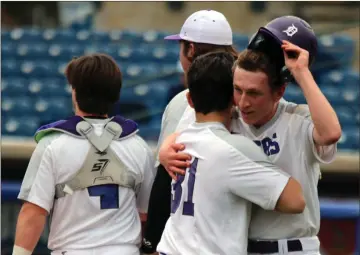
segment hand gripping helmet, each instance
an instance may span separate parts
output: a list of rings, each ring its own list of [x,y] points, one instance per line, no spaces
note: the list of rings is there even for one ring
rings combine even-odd
[[[286,67],[282,47],[281,49],[282,40],[286,40],[309,52],[309,66],[313,63],[317,52],[317,40],[314,32],[310,25],[305,21],[298,17],[292,16],[282,16],[271,21],[265,26],[260,28],[257,33],[253,35],[249,42],[248,49],[260,51],[267,55],[271,60],[279,69],[280,73],[281,84],[292,81],[292,77],[290,72]],[[291,58],[297,58],[296,54],[288,51],[287,55]]]

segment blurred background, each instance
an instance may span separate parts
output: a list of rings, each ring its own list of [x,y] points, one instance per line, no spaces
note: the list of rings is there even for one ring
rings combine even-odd
[[[11,254],[17,216],[20,206],[16,199],[28,162],[35,145],[32,136],[40,125],[72,116],[72,107],[70,90],[63,73],[65,65],[75,56],[96,52],[108,53],[117,61],[123,73],[124,83],[120,101],[113,110],[112,114],[120,114],[139,122],[140,134],[154,147],[159,134],[162,113],[169,100],[183,89],[183,75],[178,63],[178,43],[163,41],[164,35],[178,32],[186,18],[193,12],[203,9],[212,9],[222,12],[228,19],[234,31],[234,42],[239,51],[247,46],[249,38],[258,28],[277,16],[294,15],[302,17],[312,25],[318,35],[319,53],[312,71],[321,89],[336,110],[342,125],[343,134],[338,146],[338,156],[333,164],[322,167],[322,178],[319,183],[319,193],[321,201],[321,226],[320,235],[323,255],[341,255],[360,254],[359,185],[359,126],[360,122],[359,34],[360,2],[176,2],[1,2],[1,151],[2,189],[1,228],[1,254]],[[285,99],[298,103],[306,103],[301,91],[295,84],[286,88]],[[46,245],[48,229],[44,233],[35,254],[49,254]]]

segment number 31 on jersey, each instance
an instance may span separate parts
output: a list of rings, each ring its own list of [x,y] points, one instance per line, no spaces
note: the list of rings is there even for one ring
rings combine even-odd
[[[187,187],[186,187],[188,191],[187,194],[187,198],[184,198],[183,208],[182,213],[182,215],[193,216],[194,216],[194,210],[193,195],[196,175],[196,171],[198,162],[198,158],[194,158],[194,159],[190,166],[187,170],[185,176],[178,176],[178,177],[177,181],[173,184],[172,185],[172,191],[173,195],[171,205],[171,213],[173,214],[178,210],[181,200],[183,190],[182,189],[182,184],[186,178],[187,176]]]

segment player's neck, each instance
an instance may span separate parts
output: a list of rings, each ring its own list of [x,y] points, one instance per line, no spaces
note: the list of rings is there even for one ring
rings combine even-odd
[[[199,123],[214,122],[218,122],[224,124],[229,130],[231,121],[231,118],[230,120],[231,114],[229,113],[222,113],[216,112],[212,112],[207,114],[206,115],[201,113],[196,113],[196,122]]]
[[[102,115],[96,114],[87,113],[82,111],[78,109],[75,110],[75,115],[82,117],[101,117],[106,118],[109,116],[106,114]]]
[[[277,111],[279,104],[279,102],[275,104],[271,112],[266,116],[258,123],[253,125],[254,127],[258,129],[259,128],[263,126],[269,122],[275,115]]]

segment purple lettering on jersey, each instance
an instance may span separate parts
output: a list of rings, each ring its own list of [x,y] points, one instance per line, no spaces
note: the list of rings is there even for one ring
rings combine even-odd
[[[65,120],[62,120],[58,121],[42,126],[36,131],[35,135],[35,139],[37,142],[44,136],[49,132],[58,131],[64,131],[73,134],[77,136],[82,136],[76,131],[76,126],[79,122],[83,121],[83,118],[79,116],[73,116]],[[130,119],[126,119],[121,116],[114,116],[111,121],[118,123],[122,128],[122,132],[120,136],[120,138],[126,137],[127,136],[133,133],[138,130],[138,124]]]
[[[189,176],[187,185],[188,191],[187,201],[184,201],[182,214],[185,215],[190,216],[194,216],[194,211],[193,194],[195,182],[197,165],[198,161],[198,158],[195,158],[190,167],[188,172]],[[185,178],[185,176],[180,175],[182,176],[178,176],[178,180],[172,185],[172,188],[174,192],[174,195],[171,204],[171,213],[173,213],[174,214],[177,210],[180,204],[182,193],[182,188],[181,186]]]
[[[192,200],[193,196],[194,187],[195,181],[198,158],[195,158],[191,165],[189,170],[188,189],[188,196],[187,201],[184,202],[183,207],[183,215],[194,216],[194,204]]]

